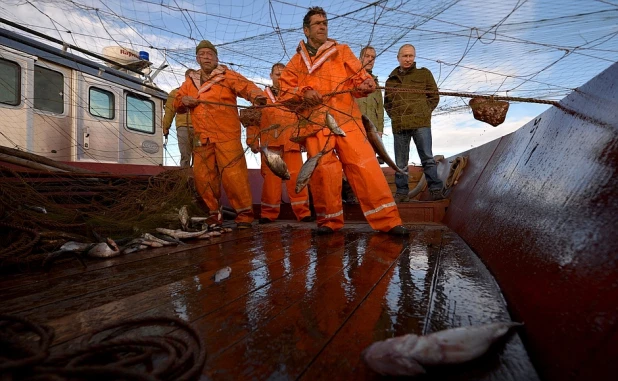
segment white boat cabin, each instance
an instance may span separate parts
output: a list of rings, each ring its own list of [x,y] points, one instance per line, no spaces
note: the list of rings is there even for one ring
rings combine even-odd
[[[146,81],[146,77],[114,69],[99,62],[87,59],[4,29],[0,29],[0,145],[20,149],[60,161],[76,161],[152,165],[163,165],[163,152],[161,122],[167,93]]]

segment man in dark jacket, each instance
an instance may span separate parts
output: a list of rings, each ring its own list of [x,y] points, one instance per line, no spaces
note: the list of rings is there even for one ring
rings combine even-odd
[[[408,165],[411,138],[414,140],[423,168],[432,200],[439,200],[444,198],[443,191],[443,183],[438,177],[436,164],[432,154],[431,114],[439,102],[438,88],[431,72],[425,68],[417,68],[415,61],[415,47],[406,43],[399,50],[397,58],[400,66],[391,72],[386,82],[384,106],[387,113],[391,119],[394,138],[395,161],[398,167],[405,169]],[[396,173],[395,178],[396,189],[395,201],[400,202],[408,201],[408,176]]]

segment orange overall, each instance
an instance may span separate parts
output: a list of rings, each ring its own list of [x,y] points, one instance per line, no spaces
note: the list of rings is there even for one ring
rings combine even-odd
[[[191,74],[178,91],[174,105],[177,110],[186,109],[182,102],[182,97],[191,96],[201,101],[215,103],[201,103],[191,110],[191,114],[195,136],[194,159],[194,173],[196,188],[213,215],[218,213],[222,185],[232,206],[238,214],[235,222],[253,222],[252,197],[249,184],[247,166],[241,141],[241,128],[237,108],[237,95],[252,102],[257,96],[264,96],[263,92],[254,84],[241,75],[220,64],[212,72],[206,81],[200,85],[201,70]]]
[[[342,169],[359,201],[362,210],[368,222],[373,229],[386,232],[402,223],[392,194],[372,148],[365,135],[361,120],[361,113],[353,97],[361,97],[367,94],[352,91],[364,81],[372,78],[364,69],[347,45],[339,45],[334,40],[329,40],[319,48],[314,58],[310,56],[303,41],[299,44],[297,51],[282,73],[280,80],[281,93],[279,101],[284,103],[293,110],[297,104],[301,119],[299,135],[304,136],[314,131],[319,131],[316,135],[307,137],[305,143],[310,158],[322,151],[333,149],[321,158],[311,178],[310,183],[318,226],[326,226],[334,230],[341,229],[344,223],[341,194],[342,180]],[[315,90],[323,96],[323,103],[314,107],[308,107],[302,103],[306,90]],[[327,111],[333,116],[339,126],[348,136],[338,136],[331,133],[325,126],[325,116]],[[351,91],[338,94],[328,94],[346,90]]]
[[[291,178],[285,182],[292,208],[297,220],[311,216],[308,192],[306,188],[297,194],[294,190],[298,174],[302,165],[302,158],[299,145],[289,140],[296,129],[298,124],[298,117],[281,105],[275,106],[276,97],[268,86],[265,91],[268,97],[267,104],[272,107],[263,108],[259,129],[256,125],[247,128],[247,138],[246,142],[248,146],[266,146],[272,151],[279,153],[286,164]],[[261,169],[261,174],[264,179],[261,198],[261,218],[277,219],[280,213],[281,195],[281,185],[282,179],[275,175],[268,167],[262,156]]]

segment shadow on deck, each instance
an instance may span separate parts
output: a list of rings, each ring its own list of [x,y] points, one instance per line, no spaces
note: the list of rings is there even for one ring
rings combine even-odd
[[[208,355],[203,378],[232,380],[249,379],[373,379],[379,377],[361,362],[361,351],[374,341],[409,333],[421,334],[453,327],[511,320],[495,280],[459,236],[444,226],[432,223],[408,225],[412,231],[410,237],[396,238],[373,232],[366,223],[348,223],[343,230],[330,236],[317,236],[312,233],[315,223],[280,222],[255,226],[250,230],[236,230],[209,241],[193,241],[185,246],[148,250],[103,261],[90,260],[85,271],[76,261],[54,265],[51,271],[1,276],[0,281],[1,312],[20,315],[52,327],[56,330],[55,350],[75,346],[86,332],[110,322],[141,316],[174,316],[191,322],[205,340]],[[423,379],[458,380],[534,380],[539,379],[516,332],[494,347],[488,355],[468,364],[431,370]],[[213,274],[225,265],[232,268],[231,277],[220,283],[214,283]]]

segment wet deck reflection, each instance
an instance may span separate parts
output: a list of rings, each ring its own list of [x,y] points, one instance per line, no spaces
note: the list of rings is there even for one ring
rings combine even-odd
[[[198,242],[171,249],[155,249],[105,261],[91,261],[85,271],[76,263],[57,266],[48,273],[34,273],[0,277],[1,312],[19,314],[55,327],[57,346],[71,346],[88,330],[108,322],[139,316],[169,315],[191,321],[205,339],[208,356],[203,378],[231,380],[252,379],[373,379],[379,377],[362,363],[360,353],[373,341],[409,333],[421,334],[452,327],[510,320],[504,301],[493,279],[479,260],[456,234],[441,225],[413,225],[411,237],[397,238],[374,232],[365,224],[348,224],[341,232],[328,236],[315,236],[311,230],[315,225],[283,221],[246,231],[235,231],[208,242]],[[518,336],[513,334],[492,353],[470,364],[442,369],[431,369],[427,379],[536,380],[537,376]],[[213,274],[225,265],[232,268],[231,278],[219,283],[214,283]]]

